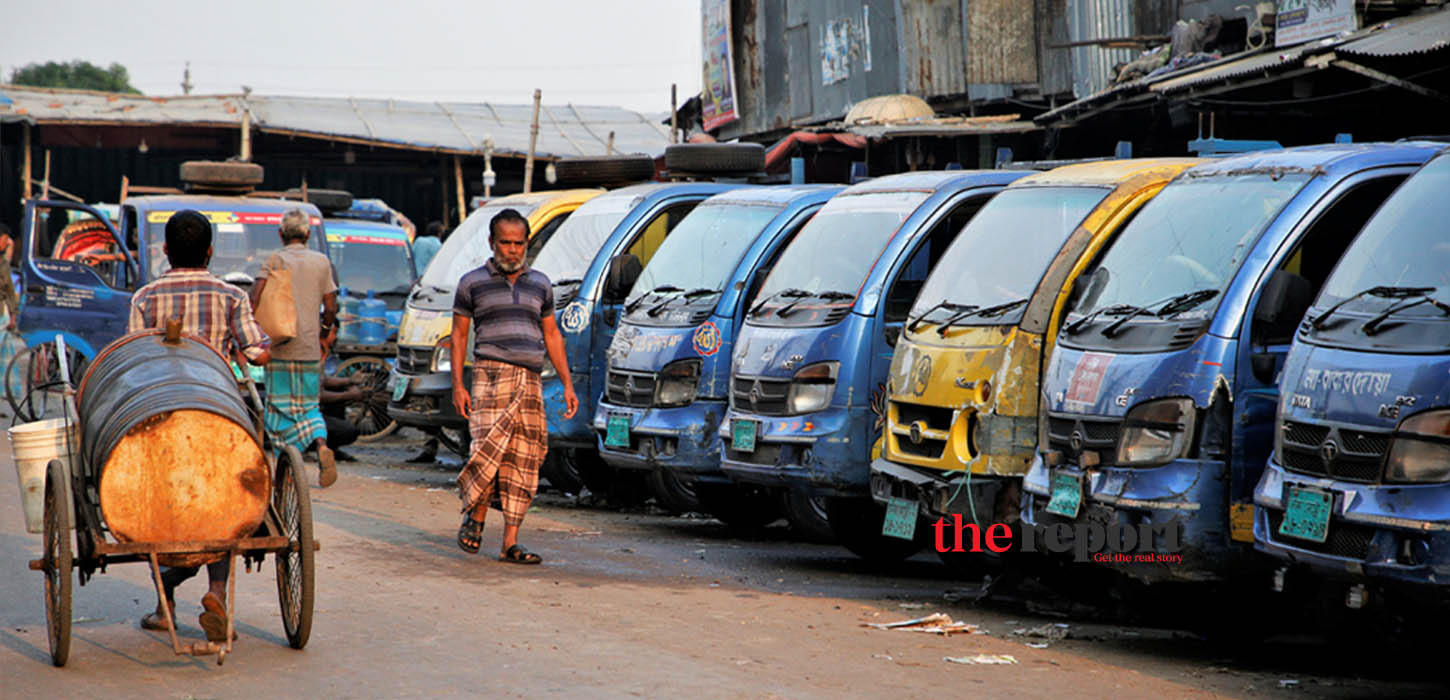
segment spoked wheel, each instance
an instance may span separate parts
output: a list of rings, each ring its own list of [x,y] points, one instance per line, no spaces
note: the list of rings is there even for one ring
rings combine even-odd
[[[315,590],[315,553],[313,547],[313,526],[308,487],[302,472],[302,457],[296,449],[288,446],[279,458],[273,500],[282,531],[289,541],[289,548],[275,553],[279,599],[286,636],[291,648],[302,649],[308,641],[312,622]]]
[[[339,364],[334,374],[340,378],[360,377],[358,386],[365,390],[367,398],[361,401],[348,402],[345,409],[345,417],[358,431],[358,442],[368,442],[377,440],[393,432],[399,425],[387,414],[389,396],[387,390],[390,368],[382,358],[371,356],[357,356],[348,359]]]
[[[63,414],[64,401],[57,347],[53,342],[46,342],[17,353],[5,368],[4,387],[7,399],[15,415],[25,422],[31,422],[59,416]],[[84,373],[85,356],[73,347],[66,346],[70,383],[72,387],[77,386]]]
[[[71,493],[66,470],[60,461],[52,460],[48,465],[44,495],[43,541],[45,546],[43,572],[45,576],[45,602],[49,643],[53,664],[59,668],[67,663],[71,638],[72,612],[72,552],[69,508]]]

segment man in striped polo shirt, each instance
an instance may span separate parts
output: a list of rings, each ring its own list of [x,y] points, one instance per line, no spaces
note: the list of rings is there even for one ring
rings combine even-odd
[[[524,261],[530,231],[526,219],[514,209],[504,209],[490,221],[490,245],[494,255],[485,265],[464,275],[458,285],[454,303],[451,340],[451,372],[454,409],[468,417],[473,449],[458,478],[464,517],[458,533],[459,547],[473,554],[480,548],[485,517],[492,495],[498,493],[505,522],[500,561],[537,565],[542,558],[517,543],[518,529],[537,488],[538,472],[547,451],[547,432],[540,378],[546,351],[565,389],[566,418],[574,416],[578,404],[569,373],[563,340],[556,325],[551,281],[542,273],[527,267]],[[470,323],[475,328],[472,391],[465,389],[463,374]]]

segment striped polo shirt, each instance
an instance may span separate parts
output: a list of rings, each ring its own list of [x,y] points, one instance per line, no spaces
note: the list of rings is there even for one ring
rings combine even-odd
[[[452,312],[472,318],[475,340],[474,357],[504,362],[541,372],[545,355],[541,319],[555,312],[551,281],[542,273],[525,266],[513,284],[498,270],[491,258],[485,265],[466,274],[459,280]]]

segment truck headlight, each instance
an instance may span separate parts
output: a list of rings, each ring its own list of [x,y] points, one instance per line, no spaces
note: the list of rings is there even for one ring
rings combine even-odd
[[[432,367],[432,372],[440,372],[444,373],[451,372],[451,349],[450,338],[446,336],[436,347],[433,354]]]
[[[788,411],[792,414],[802,414],[822,410],[828,406],[833,396],[840,362],[831,361],[817,363],[803,367],[794,374],[788,396]]]
[[[1386,478],[1391,481],[1406,482],[1450,482],[1450,409],[1437,409],[1419,413],[1403,419],[1397,427],[1391,444],[1386,466]]]
[[[1144,402],[1132,408],[1125,417],[1117,448],[1115,463],[1121,466],[1154,466],[1166,463],[1185,455],[1191,443],[1196,413],[1192,398],[1174,398]]]
[[[701,361],[697,359],[688,359],[670,363],[659,372],[654,405],[662,407],[672,407],[689,405],[696,398],[701,369]]]

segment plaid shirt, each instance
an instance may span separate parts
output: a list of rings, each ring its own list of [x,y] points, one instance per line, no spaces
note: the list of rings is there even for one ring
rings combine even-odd
[[[247,359],[255,359],[271,342],[255,321],[249,299],[243,291],[217,278],[204,269],[173,269],[140,289],[132,296],[128,332],[151,329],[164,329],[166,318],[180,318],[183,332],[197,335],[230,358],[230,349],[239,345]]]

